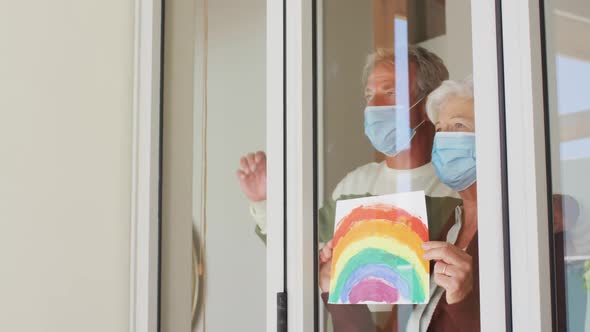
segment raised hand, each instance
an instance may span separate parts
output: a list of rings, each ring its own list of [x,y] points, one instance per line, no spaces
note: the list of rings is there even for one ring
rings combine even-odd
[[[240,169],[235,172],[237,176],[242,190],[247,197],[252,202],[257,202],[266,200],[266,156],[264,152],[259,151],[257,152],[248,154],[240,159]]]

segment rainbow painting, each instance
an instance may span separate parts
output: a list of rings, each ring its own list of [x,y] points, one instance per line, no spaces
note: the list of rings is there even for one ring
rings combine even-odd
[[[347,200],[337,201],[335,229],[332,244],[333,248],[329,298],[328,302],[334,304],[415,304],[426,303],[429,298],[429,263],[422,258],[423,254],[422,243],[428,240],[428,226],[424,191],[378,196]]]

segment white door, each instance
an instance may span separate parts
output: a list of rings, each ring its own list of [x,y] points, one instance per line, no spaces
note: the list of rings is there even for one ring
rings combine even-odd
[[[283,292],[283,143],[282,130],[283,104],[282,73],[282,47],[267,49],[270,39],[283,36],[267,32],[267,20],[273,20],[265,0],[181,1],[170,0],[165,3],[163,146],[163,168],[162,185],[163,205],[161,303],[161,331],[235,331],[240,330],[263,331],[272,323],[276,329],[277,292]]]
[[[376,86],[367,87],[375,68],[370,66],[363,77],[366,58],[378,49],[395,49],[395,104],[416,106],[418,115],[408,112],[406,132],[417,131],[409,144],[411,151],[415,140],[431,145],[421,135],[433,137],[435,128],[426,121],[415,122],[425,110],[425,98],[435,87],[427,82],[416,88],[416,68],[440,58],[451,80],[461,81],[472,74],[477,176],[477,254],[479,283],[470,291],[479,293],[478,328],[485,331],[542,330],[559,320],[552,318],[550,253],[555,247],[551,235],[546,156],[544,112],[533,112],[543,106],[541,11],[536,1],[377,1],[367,2],[334,0],[244,1],[197,1],[193,6],[170,0],[167,4],[164,79],[164,139],[161,327],[191,328],[191,309],[195,309],[192,328],[197,331],[254,330],[329,331],[333,318],[322,301],[317,253],[331,232],[321,223],[323,210],[342,195],[376,195],[423,190],[431,197],[457,196],[454,190],[424,182],[423,173],[437,181],[428,157],[411,159],[410,167],[375,151],[382,150],[365,129],[366,106],[391,106],[373,104]],[[371,319],[375,325],[394,324],[401,332],[412,318],[411,307],[398,306],[396,310],[372,308]],[[414,43],[426,50],[426,58],[419,61],[405,50]],[[547,60],[549,103],[556,103],[550,64]],[[577,16],[560,9],[556,17],[586,22]],[[195,229],[195,266],[191,265],[191,228]],[[558,165],[553,157],[553,191],[564,183],[556,183]],[[429,149],[423,146],[411,154],[428,156]],[[422,78],[448,78],[425,71]],[[433,222],[431,232],[444,226]],[[266,154],[249,155],[259,150]]]
[[[504,25],[504,44],[507,120],[508,149],[510,196],[510,215],[511,222],[512,308],[513,326],[515,330],[559,331],[590,331],[588,304],[589,259],[588,194],[587,168],[589,156],[588,133],[590,100],[587,93],[590,53],[586,42],[590,31],[590,5],[583,1],[544,0],[540,1],[502,1]]]
[[[427,87],[421,90],[422,95],[417,97],[411,81],[412,63],[419,61],[406,51],[410,44],[418,45],[441,58],[452,80],[461,80],[473,74],[477,164],[479,285],[475,285],[479,292],[478,328],[485,331],[511,330],[510,281],[508,198],[505,109],[502,73],[500,3],[473,1],[429,1],[425,2],[383,1],[370,2],[319,0],[286,1],[284,21],[280,22],[280,3],[272,1],[275,24],[266,28],[275,33],[284,26],[286,52],[285,63],[287,166],[286,199],[288,324],[291,331],[332,330],[332,318],[336,325],[361,325],[360,329],[390,324],[402,332],[410,319],[412,308],[407,306],[386,309],[373,307],[369,325],[362,325],[353,318],[344,323],[338,321],[320,297],[317,251],[330,234],[322,223],[326,207],[346,195],[378,195],[424,189],[431,196],[455,195],[421,180],[419,172],[433,172],[427,160],[410,167],[395,165],[395,160],[375,151],[378,146],[366,138],[364,113],[366,105],[385,106],[390,104],[371,104],[376,88],[370,86],[374,67],[369,66],[365,74],[363,69],[368,56],[380,48],[387,58],[388,48],[396,52],[396,60],[390,59],[396,89],[390,93],[409,106],[415,105],[424,112],[422,100],[432,89]],[[416,135],[429,135],[422,123],[409,114],[409,129],[416,129]],[[277,37],[276,43],[269,39],[269,49],[277,49],[282,46]],[[432,223],[431,229],[442,228],[441,224]],[[434,58],[429,54],[423,61],[432,62]]]

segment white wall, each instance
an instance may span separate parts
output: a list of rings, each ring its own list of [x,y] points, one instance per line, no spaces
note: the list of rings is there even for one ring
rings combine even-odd
[[[473,70],[472,52],[471,17],[471,0],[454,0],[446,2],[446,33],[447,47],[446,58],[443,59],[447,65],[451,79],[463,79],[467,76],[472,74]]]
[[[449,72],[450,79],[457,80],[461,80],[472,74],[473,70],[471,28],[471,9],[470,0],[455,0],[446,2],[445,10],[446,20],[446,33],[419,44],[438,55],[444,62]]]
[[[130,0],[78,1],[57,0],[52,1],[31,0],[27,1],[4,1],[0,3],[0,110],[2,117],[0,124],[0,254],[0,331],[73,331],[124,331],[128,330],[131,136],[134,5]]]
[[[374,150],[364,134],[364,87],[362,83],[363,68],[368,54],[372,53],[373,31],[372,6],[370,2],[354,0],[323,0],[324,5],[323,26],[323,45],[317,45],[323,48],[324,57],[323,62],[323,78],[324,100],[323,104],[324,168],[325,176],[323,180],[325,188],[324,194],[325,198],[331,198],[332,191],[341,179],[349,172],[360,166],[372,161],[374,157]]]
[[[208,72],[207,163],[206,218],[207,230],[199,229],[200,234],[205,237],[205,266],[204,317],[200,318],[205,331],[263,331],[266,325],[265,246],[254,232],[254,222],[249,214],[247,200],[240,190],[235,174],[241,156],[251,151],[264,150],[266,126],[265,78],[266,30],[266,0],[217,0],[209,1],[208,16]],[[203,95],[197,92],[195,99],[196,109],[195,144],[202,145],[200,123]],[[197,62],[202,61],[203,49],[197,44]],[[200,160],[195,161],[195,176],[201,173]],[[196,87],[200,87],[201,72],[196,71]],[[197,226],[201,223],[199,210],[195,212]],[[197,26],[197,36],[204,31]],[[203,197],[197,191],[195,197]]]

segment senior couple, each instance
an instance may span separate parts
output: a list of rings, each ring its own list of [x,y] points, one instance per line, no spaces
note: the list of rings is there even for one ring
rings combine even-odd
[[[430,234],[436,240],[424,243],[424,258],[431,261],[431,271],[430,298],[427,304],[414,306],[407,325],[407,331],[480,331],[477,226],[477,196],[476,179],[473,89],[470,81],[459,82],[446,80],[441,85],[428,95],[425,108],[428,119],[434,126],[435,133],[432,146],[431,163],[440,182],[458,193],[462,201],[457,202],[451,214],[433,215],[431,206],[441,199],[434,197],[427,197],[429,218],[441,221],[442,217],[449,216],[438,235]],[[374,323],[369,309],[365,306],[355,305],[347,306],[326,304],[332,316],[335,331],[397,331],[395,306],[385,325],[380,327]],[[320,252],[320,287],[323,293],[322,297],[327,304],[332,252],[331,242],[329,240]]]
[[[385,315],[386,319],[376,323],[366,305],[327,305],[332,252],[331,239],[333,233],[334,209],[336,200],[422,190],[425,192],[430,234],[431,241],[424,244],[424,258],[431,262],[430,298],[428,304],[413,306],[406,331],[480,331],[477,229],[477,197],[473,85],[471,81],[450,81],[447,69],[439,57],[423,48],[412,46],[408,49],[408,82],[396,82],[395,57],[392,50],[379,49],[368,57],[364,72],[366,106],[364,110],[365,134],[376,149],[385,155],[385,161],[361,166],[343,178],[332,193],[332,199],[324,204],[319,213],[319,241],[324,244],[320,252],[320,285],[322,296],[332,317],[335,332],[397,331],[396,307]],[[240,168],[237,173],[241,188],[251,203],[250,211],[256,222],[256,231],[264,240],[266,232],[266,156],[262,151],[244,156],[240,161]],[[409,99],[401,95],[398,91],[409,91]]]
[[[476,185],[473,89],[470,82],[447,81],[449,72],[439,57],[423,48],[411,46],[408,50],[408,82],[396,82],[395,59],[392,50],[379,49],[368,57],[364,73],[366,107],[364,111],[366,135],[376,149],[385,155],[384,162],[367,164],[349,173],[335,188],[331,201],[325,203],[319,214],[320,242],[325,243],[320,253],[320,286],[323,298],[327,299],[331,261],[334,202],[340,199],[422,190],[426,193],[428,214],[430,222],[431,238],[441,240],[428,242],[424,246],[424,257],[434,263],[432,271],[431,297],[428,304],[414,307],[408,325],[408,331],[479,331],[479,301],[477,256],[477,194]],[[242,157],[237,175],[242,189],[251,203],[251,213],[257,223],[256,232],[264,238],[266,231],[266,157],[262,151]],[[335,332],[372,331],[396,331],[394,311],[384,326],[376,326],[368,307],[359,305],[326,305],[333,319]],[[396,99],[400,98],[398,91],[409,91],[409,102],[402,106]]]

